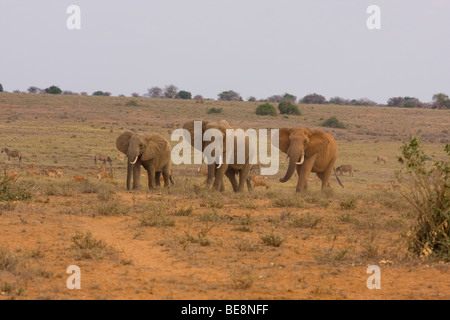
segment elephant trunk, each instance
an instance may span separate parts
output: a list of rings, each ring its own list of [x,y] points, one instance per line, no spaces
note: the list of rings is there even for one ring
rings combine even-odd
[[[297,165],[301,165],[304,161],[304,152],[300,152],[302,153],[289,154],[289,163],[288,168],[284,177],[279,179],[279,181],[283,183],[287,181],[291,178],[295,171],[297,167]]]
[[[128,161],[127,168],[127,190],[131,190],[131,181],[133,174],[133,169],[134,165],[133,165],[129,162]]]

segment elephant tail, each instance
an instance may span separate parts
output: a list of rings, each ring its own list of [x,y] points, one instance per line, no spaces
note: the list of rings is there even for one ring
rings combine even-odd
[[[172,177],[173,176],[169,175],[169,179],[172,185],[174,185],[174,183],[172,179]]]
[[[341,182],[337,175],[336,171],[334,171],[336,178],[338,182],[341,186],[341,187],[345,188],[344,187]]]

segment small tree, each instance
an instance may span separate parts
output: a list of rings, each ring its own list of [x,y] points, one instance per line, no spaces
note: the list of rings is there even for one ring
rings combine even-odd
[[[326,99],[324,96],[314,93],[315,94],[310,94],[305,96],[301,101],[302,103],[311,104],[324,104],[326,103]]]
[[[449,96],[443,93],[440,93],[438,94],[433,95],[432,99],[433,101],[432,107],[434,108],[441,109],[450,109],[450,101]]]
[[[147,96],[151,98],[162,98],[163,96],[163,90],[159,87],[155,86],[149,89],[148,88]]]
[[[3,87],[1,83],[0,86],[0,92],[3,92]]]
[[[273,95],[267,98],[268,103],[269,102],[276,103],[281,103],[279,102],[283,101],[283,96],[279,95]]]
[[[333,97],[329,99],[329,104],[340,105],[350,105],[350,101],[347,99],[346,99],[339,97]]]
[[[418,213],[416,224],[411,228],[411,232],[407,234],[410,250],[422,257],[433,255],[450,262],[450,157],[450,145],[448,144],[443,148],[447,155],[447,160],[437,161],[425,154],[421,148],[419,140],[414,136],[402,146],[402,157],[398,158],[399,162],[403,165],[402,169],[396,172],[396,176],[398,180],[408,190],[405,192],[400,192],[414,208]]]
[[[45,89],[45,92],[49,94],[61,94],[62,92],[62,91],[59,87],[55,86],[51,86],[51,87]]]
[[[219,98],[219,100],[230,101],[239,101],[242,99],[240,95],[236,92],[232,90],[227,90],[229,91],[224,91],[218,94]]]
[[[182,90],[178,92],[176,96],[177,99],[191,99],[192,97],[192,96],[191,92],[186,91]]]
[[[164,97],[167,98],[175,98],[178,92],[178,88],[175,85],[171,84],[171,85],[166,86],[164,90]]]
[[[256,109],[255,113],[258,115],[267,115],[276,116],[277,114],[275,107],[273,106],[269,103],[265,103],[260,105],[256,108]]]
[[[278,108],[280,112],[280,114],[284,114],[301,115],[301,113],[297,106],[291,102],[286,100],[283,100],[283,101],[279,103]]]
[[[294,95],[287,93],[285,93],[283,97],[283,100],[285,100],[295,103],[295,102],[297,99],[298,98]]]
[[[104,92],[102,91],[96,91],[91,94],[94,96],[103,96],[104,94]]]

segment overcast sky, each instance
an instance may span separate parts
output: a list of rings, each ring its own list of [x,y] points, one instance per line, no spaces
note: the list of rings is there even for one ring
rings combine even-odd
[[[444,0],[152,0],[107,1],[103,0],[70,1],[62,0],[0,0],[0,81],[5,91],[21,90],[26,91],[29,86],[46,87],[57,85],[63,90],[92,93],[97,90],[108,91],[115,95],[137,92],[144,95],[150,87],[172,84],[183,90],[215,99],[218,93],[227,90],[238,91],[245,100],[252,95],[258,99],[287,92],[302,97],[310,93],[319,93],[328,98],[338,96],[350,99],[367,98],[383,104],[393,96],[414,96],[425,102],[430,102],[434,93],[444,92],[450,96],[450,0]],[[371,16],[366,11],[369,5],[378,5],[381,10],[381,30],[369,30],[365,22]],[[68,30],[66,22],[70,15],[66,11],[70,5],[78,5],[80,9],[81,30]]]

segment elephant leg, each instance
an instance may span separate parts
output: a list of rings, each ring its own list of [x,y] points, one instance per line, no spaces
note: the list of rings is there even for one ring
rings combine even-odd
[[[298,181],[296,188],[296,192],[300,192],[306,189],[307,189],[307,179],[309,176],[313,166],[316,157],[314,156],[304,161],[305,162],[301,165],[297,165]]]
[[[235,191],[236,193],[239,189],[238,183],[235,176],[236,173],[234,169],[229,168],[226,172],[225,174],[228,178],[230,181],[232,185],[234,193]]]
[[[155,181],[156,187],[160,187],[161,183],[160,182],[161,172],[159,171],[155,173]]]
[[[162,173],[164,181],[164,185],[167,189],[168,188],[170,187],[169,183],[170,177],[170,168],[166,167],[164,167]]]
[[[155,168],[151,167],[148,170],[148,187],[150,190],[156,187],[155,177],[156,173]]]
[[[213,184],[213,180],[215,180],[216,169],[216,165],[214,163],[209,165],[208,166],[208,172],[206,181],[206,185],[209,186],[212,184]]]
[[[250,169],[251,166],[248,164],[249,165],[244,165],[244,167],[240,170],[239,181],[239,187],[238,192],[243,192],[244,190],[247,179]],[[250,187],[248,185],[249,191],[251,191]]]
[[[139,189],[140,185],[140,177],[141,167],[139,163],[136,163],[133,167],[133,189],[135,190]]]
[[[215,190],[223,192],[225,190],[223,178],[228,168],[228,165],[226,164],[222,164],[220,167],[215,169],[215,178],[213,186],[215,189]]]

